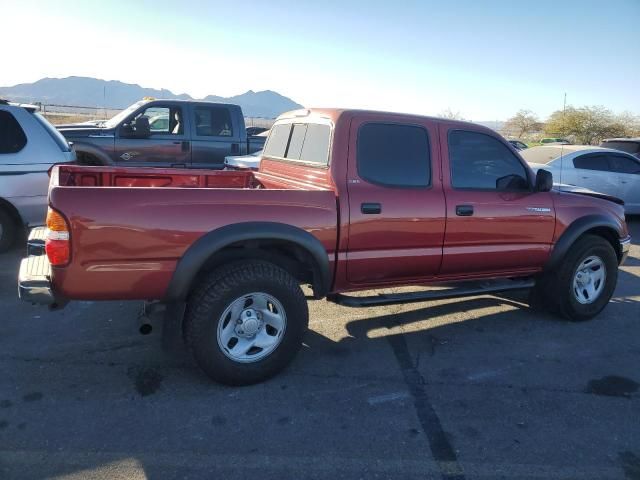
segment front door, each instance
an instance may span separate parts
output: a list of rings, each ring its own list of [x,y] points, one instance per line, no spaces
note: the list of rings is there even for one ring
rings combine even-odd
[[[442,128],[440,140],[444,158],[448,158],[450,167],[444,176],[447,201],[447,221],[441,272],[442,277],[470,276],[481,274],[527,271],[540,267],[548,257],[555,226],[555,219],[551,194],[547,192],[533,192],[532,181],[522,160],[515,155],[507,145],[495,137],[472,129],[450,129]]]
[[[135,166],[164,167],[189,167],[191,160],[191,147],[188,135],[188,126],[185,122],[184,107],[176,104],[167,104],[155,103],[147,108],[137,113],[131,118],[125,121],[116,133],[115,146],[115,162],[120,165]],[[148,119],[150,134],[143,138],[132,136],[132,132],[135,131],[135,123],[142,115]]]
[[[570,173],[566,176],[567,180],[563,183],[569,183],[598,192],[613,196],[619,196],[619,187],[617,175],[613,174],[607,156],[606,152],[601,153],[589,153],[577,156],[573,160],[574,169],[566,171]]]
[[[347,180],[349,205],[349,224],[347,260],[347,279],[352,285],[372,285],[425,280],[435,276],[440,268],[445,220],[445,204],[441,181],[438,145],[437,126],[424,118],[391,122],[385,117],[372,113],[354,120],[351,125]]]

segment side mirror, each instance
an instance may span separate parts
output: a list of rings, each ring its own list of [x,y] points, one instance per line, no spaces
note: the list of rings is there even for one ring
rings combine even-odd
[[[133,127],[130,124],[126,123],[122,125],[121,125],[119,130],[119,134],[121,137],[128,138],[132,137],[135,135]]]
[[[141,116],[136,119],[135,126],[135,136],[141,138],[149,137],[151,133],[150,129],[149,118],[145,116]]]
[[[538,192],[547,192],[551,190],[553,186],[553,177],[552,173],[548,171],[543,169],[539,169],[536,174],[535,191]]]

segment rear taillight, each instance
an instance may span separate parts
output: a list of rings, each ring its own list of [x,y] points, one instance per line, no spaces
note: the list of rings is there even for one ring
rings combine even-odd
[[[53,209],[49,208],[47,214],[47,235],[45,243],[45,250],[51,266],[64,266],[68,264],[70,259],[70,237],[68,224],[65,219],[60,213]]]

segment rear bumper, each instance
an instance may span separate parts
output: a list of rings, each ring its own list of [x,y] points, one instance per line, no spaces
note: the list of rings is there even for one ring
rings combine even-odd
[[[60,308],[66,305],[67,301],[55,294],[51,281],[52,272],[50,263],[44,251],[44,245],[46,234],[46,228],[34,228],[30,233],[27,245],[27,257],[21,260],[18,278],[18,295],[21,300],[33,304],[46,305],[53,309]]]
[[[629,253],[631,246],[631,238],[632,237],[628,236],[625,238],[620,240],[620,253],[621,251],[620,265],[622,265],[625,261]]]
[[[40,256],[29,256],[21,260],[18,281],[18,291],[20,299],[33,304],[48,305],[56,304],[56,300],[51,287],[51,269],[50,264],[46,256],[42,255]]]

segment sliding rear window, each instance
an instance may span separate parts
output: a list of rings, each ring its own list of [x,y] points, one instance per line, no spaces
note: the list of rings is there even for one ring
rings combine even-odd
[[[264,156],[281,159],[304,162],[324,166],[328,164],[331,130],[329,125],[310,123],[296,123],[292,124],[279,124],[272,127],[264,151]]]

